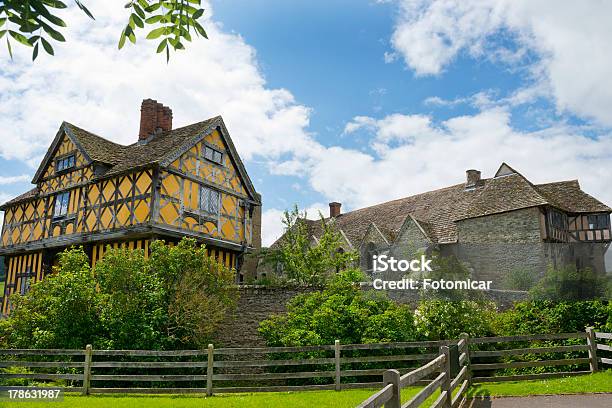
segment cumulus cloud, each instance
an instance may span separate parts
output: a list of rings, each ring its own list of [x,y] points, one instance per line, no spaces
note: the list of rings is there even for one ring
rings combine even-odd
[[[278,172],[291,168],[294,174],[301,174],[313,189],[331,201],[342,201],[349,210],[463,182],[465,169],[474,168],[483,170],[483,176],[491,177],[502,162],[507,162],[535,183],[579,179],[583,190],[612,205],[612,188],[609,183],[609,167],[612,162],[612,133],[585,136],[587,129],[559,123],[540,131],[521,131],[511,127],[511,115],[507,109],[494,107],[473,115],[457,116],[441,122],[419,115],[394,114],[379,118],[359,116],[346,126],[345,133],[370,132],[373,149],[369,152],[339,147],[330,147],[315,157],[285,162],[276,168]]]
[[[400,14],[391,40],[394,48],[403,58],[406,64],[417,75],[437,75],[461,53],[477,57],[485,57],[512,67],[526,67],[530,80],[546,88],[560,111],[566,111],[608,126],[612,125],[612,81],[609,74],[612,69],[612,25],[608,23],[612,17],[612,3],[592,0],[583,1],[557,0],[534,1],[524,0],[482,0],[465,2],[453,0],[399,0]],[[515,45],[514,49],[509,49],[506,41],[498,41],[510,37]]]
[[[4,185],[31,181],[32,177],[26,174],[22,174],[24,175],[14,176],[1,176],[0,174],[0,185]]]
[[[262,213],[262,244],[265,246],[269,246],[275,241],[284,233],[285,229],[283,222],[284,214],[284,210],[272,208],[267,210]],[[305,211],[308,219],[316,220],[320,218],[320,214],[327,218],[329,210],[328,206],[321,203],[314,203],[304,209],[300,208],[301,213]]]
[[[0,126],[8,132],[4,137],[10,137],[11,143],[0,143],[0,156],[6,159],[21,159],[35,167],[64,119],[119,143],[128,144],[137,141],[140,101],[149,96],[173,108],[175,128],[220,114],[223,116],[242,157],[248,160],[254,156],[275,157],[300,147],[306,150],[314,143],[306,130],[311,112],[308,107],[298,104],[287,89],[268,87],[256,59],[256,51],[237,34],[225,32],[212,17],[210,5],[206,7],[206,27],[210,40],[194,40],[184,52],[176,53],[167,65],[163,56],[155,53],[156,44],[143,38],[146,33],[142,33],[137,46],[128,45],[121,51],[117,50],[116,41],[125,21],[121,1],[107,1],[90,5],[97,21],[90,20],[72,6],[63,16],[71,25],[66,31],[67,43],[56,47],[56,57],[41,56],[34,64],[30,59],[30,51],[17,46],[15,60],[11,62],[5,55],[0,61]]]

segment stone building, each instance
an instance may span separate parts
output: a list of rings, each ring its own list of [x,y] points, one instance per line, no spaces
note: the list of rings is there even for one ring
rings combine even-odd
[[[499,287],[504,276],[513,271],[521,269],[542,275],[549,265],[557,267],[571,263],[580,268],[589,267],[597,271],[605,271],[604,255],[611,242],[610,216],[611,208],[582,191],[577,180],[564,181],[535,185],[504,162],[492,178],[481,178],[481,171],[467,170],[465,182],[448,187],[352,211],[342,214],[340,202],[330,203],[330,213],[325,222],[331,224],[343,237],[344,250],[359,251],[362,269],[372,275],[373,256],[385,254],[400,259],[413,259],[417,254],[435,251],[443,255],[455,255],[478,279],[492,279],[494,287]],[[313,240],[320,234],[320,221],[308,221]]]

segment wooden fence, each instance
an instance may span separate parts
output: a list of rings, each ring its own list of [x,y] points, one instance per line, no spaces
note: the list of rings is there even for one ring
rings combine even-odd
[[[88,393],[203,393],[210,395],[217,393],[267,391],[339,390],[355,388],[382,388],[359,406],[366,407],[400,407],[401,389],[413,385],[424,386],[416,396],[401,407],[416,407],[439,391],[434,407],[456,407],[462,404],[469,383],[524,380],[583,374],[597,371],[599,367],[612,366],[612,334],[589,330],[585,332],[501,337],[469,338],[465,336],[458,340],[367,344],[339,344],[301,347],[215,348],[211,345],[205,350],[156,351],[146,350],[94,350],[89,346],[84,350],[0,349],[0,379],[3,389],[26,384],[52,382],[68,391]]]
[[[205,393],[209,395],[216,393],[270,391],[336,390],[356,388],[375,388],[381,386],[383,373],[391,367],[406,372],[435,357],[440,346],[454,344],[458,341],[434,341],[341,345],[337,340],[334,345],[295,347],[229,348],[214,348],[212,344],[205,350],[155,351],[147,350],[94,350],[89,346],[84,350],[70,350],[0,349],[0,380],[64,381],[66,390],[88,393]]]
[[[423,366],[402,376],[395,370],[388,370],[383,375],[383,388],[361,403],[357,408],[414,408],[420,406],[439,389],[440,393],[431,407],[457,408],[463,404],[468,386],[473,383],[527,380],[571,376],[592,373],[599,370],[599,365],[612,365],[612,358],[597,356],[598,351],[612,353],[612,345],[603,343],[612,340],[612,333],[595,332],[591,327],[586,332],[498,337],[470,338],[464,336],[459,342],[458,364],[461,368],[453,380],[450,367],[451,359],[448,347],[441,347],[439,355]],[[401,405],[401,390],[433,373],[439,373],[407,403]],[[500,371],[531,369],[535,367],[542,368],[543,372],[523,374],[499,375]],[[529,343],[529,347],[516,347],[515,343]],[[563,371],[550,371],[551,367],[568,369]],[[519,360],[517,361],[499,361],[501,360]],[[561,354],[564,358],[557,358]]]

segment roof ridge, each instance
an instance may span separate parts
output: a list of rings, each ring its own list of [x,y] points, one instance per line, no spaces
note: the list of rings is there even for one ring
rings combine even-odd
[[[119,143],[115,142],[97,134],[90,131],[67,121],[63,121],[63,125],[64,124],[77,129],[83,132],[87,132],[89,136],[93,136],[98,138],[104,141],[115,145],[118,147],[125,148],[131,146],[129,145],[123,145]]]

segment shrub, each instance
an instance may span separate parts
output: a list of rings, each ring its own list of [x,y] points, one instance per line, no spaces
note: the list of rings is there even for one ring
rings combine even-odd
[[[61,253],[59,266],[52,275],[33,285],[26,295],[12,295],[11,301],[15,308],[8,319],[0,325],[0,344],[12,347],[35,348],[84,348],[86,344],[93,344],[96,348],[142,349],[161,349],[203,347],[209,342],[211,334],[224,317],[235,305],[237,294],[233,279],[233,272],[207,255],[204,247],[198,247],[193,239],[183,239],[177,246],[169,247],[159,240],[151,244],[151,256],[145,259],[144,252],[108,248],[103,259],[97,263],[93,272],[83,248],[74,248]]]
[[[419,337],[429,340],[454,339],[458,339],[461,333],[466,333],[471,337],[475,337],[488,336],[493,334],[492,323],[495,312],[495,306],[491,303],[466,300],[457,301],[431,300],[421,301],[415,312],[415,321],[417,330]]]
[[[357,284],[363,277],[359,271],[349,270],[337,275],[324,290],[298,295],[288,303],[286,314],[273,316],[261,323],[259,330],[269,346],[293,346],[331,344],[337,339],[343,344],[356,343],[405,341],[415,340],[415,330],[411,312],[407,306],[398,306],[382,294],[362,291]]]

